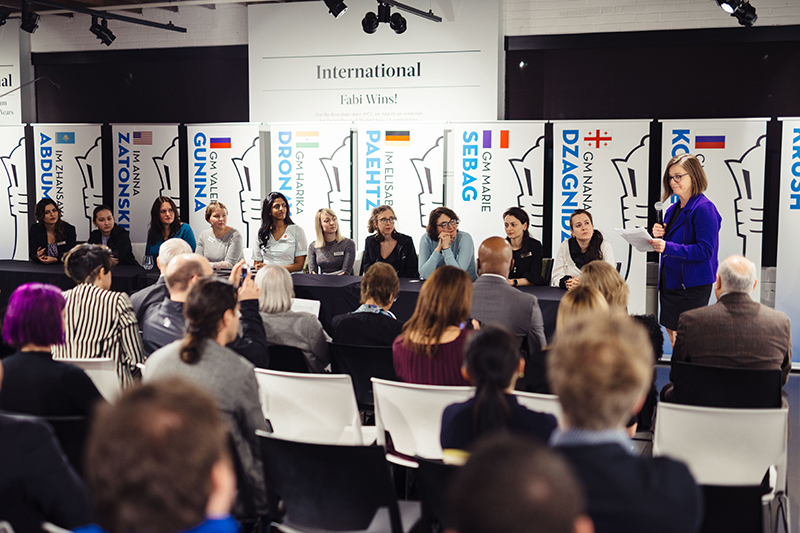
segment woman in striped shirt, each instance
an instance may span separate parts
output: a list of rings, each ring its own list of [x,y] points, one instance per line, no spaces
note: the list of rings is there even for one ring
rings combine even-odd
[[[73,248],[65,259],[65,271],[78,284],[75,288],[65,291],[66,306],[64,311],[66,344],[53,346],[53,358],[113,358],[117,364],[117,373],[122,387],[130,385],[139,374],[136,364],[144,362],[144,349],[136,317],[128,294],[110,291],[111,283],[112,255],[108,246],[85,244]]]

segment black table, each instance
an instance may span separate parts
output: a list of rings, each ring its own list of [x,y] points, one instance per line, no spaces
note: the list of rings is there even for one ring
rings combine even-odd
[[[296,273],[292,275],[296,297],[321,301],[319,318],[326,331],[331,332],[332,317],[354,311],[359,305],[361,276],[328,276]],[[551,342],[555,327],[556,317],[561,297],[566,291],[558,288],[548,287],[526,286],[518,289],[534,295],[538,298],[543,316],[547,341]],[[415,308],[419,292],[423,282],[419,280],[400,279],[400,294],[391,309],[398,319],[404,322],[410,318]]]

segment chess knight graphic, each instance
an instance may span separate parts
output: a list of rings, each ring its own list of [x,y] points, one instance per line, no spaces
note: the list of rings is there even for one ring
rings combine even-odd
[[[238,174],[240,185],[239,199],[241,219],[247,228],[245,239],[245,248],[255,246],[258,230],[261,224],[261,191],[259,151],[258,146],[260,137],[256,136],[249,147],[245,150],[241,157],[231,159]]]
[[[101,145],[101,138],[99,135],[95,140],[93,146],[90,147],[84,155],[74,157],[82,175],[84,185],[82,189],[83,197],[84,214],[89,226],[89,232],[93,229],[92,224],[94,208],[103,204],[102,162]]]
[[[443,144],[444,136],[438,137],[434,146],[427,150],[421,158],[410,158],[417,175],[420,188],[419,203],[420,227],[426,228],[430,212],[437,207],[443,206],[444,178],[442,169],[444,154]]]
[[[620,200],[622,227],[627,230],[638,226],[646,228],[648,221],[648,179],[647,172],[637,172],[636,169],[647,169],[648,143],[649,135],[645,135],[641,139],[639,144],[629,152],[624,159],[611,159],[616,170],[622,186],[622,194]],[[632,255],[633,251],[631,245],[627,245],[627,251],[622,262],[621,274],[627,280],[630,273]],[[641,162],[640,158],[645,158],[645,163]]]
[[[544,136],[542,135],[537,139],[536,144],[527,151],[521,159],[508,159],[516,175],[521,194],[517,195],[518,206],[526,211],[530,218],[530,226],[543,229],[544,215],[544,203],[543,198],[536,198],[534,176],[541,174],[541,169],[534,169],[530,167],[531,162],[536,161],[539,165],[542,161],[537,156],[537,150],[543,150],[544,144]]]
[[[763,201],[758,192],[763,190],[762,172],[758,169],[750,169],[745,161],[748,155],[756,152],[765,140],[767,135],[762,135],[757,140],[755,145],[746,150],[740,159],[728,159],[724,161],[730,172],[736,188],[738,195],[734,200],[734,209],[736,220],[736,234],[742,241],[741,255],[747,254],[748,235],[755,239],[763,233]],[[756,242],[760,248],[760,243]]]
[[[5,177],[6,188],[8,193],[7,200],[0,212],[0,227],[4,228],[0,235],[0,259],[27,259],[27,224],[28,208],[27,179],[25,169],[26,158],[24,135],[18,141],[15,147],[7,154],[0,154],[0,168]]]
[[[156,167],[160,180],[161,184],[159,196],[166,196],[173,200],[173,201],[180,210],[180,191],[179,176],[177,170],[170,167],[168,163],[169,157],[174,157],[170,152],[177,149],[178,145],[178,137],[175,137],[170,145],[160,157],[156,156],[152,158]]]
[[[350,184],[350,134],[344,137],[340,146],[336,148],[331,156],[319,159],[326,173],[329,185],[328,198],[328,207],[336,212],[341,226],[349,227],[352,220],[352,210]]]

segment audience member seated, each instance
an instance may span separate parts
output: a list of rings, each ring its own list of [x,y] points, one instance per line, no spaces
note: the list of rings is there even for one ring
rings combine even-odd
[[[531,437],[546,445],[557,424],[555,416],[532,411],[521,405],[512,393],[518,377],[524,375],[525,361],[521,356],[518,339],[509,331],[504,328],[489,326],[473,334],[466,344],[462,371],[463,377],[476,387],[476,395],[466,402],[450,405],[443,412],[440,441],[443,449],[470,450],[476,439],[498,432],[510,432]]]
[[[155,257],[159,255],[161,245],[166,241],[172,238],[182,239],[190,245],[192,251],[196,250],[196,242],[194,234],[190,225],[181,222],[177,206],[172,199],[166,196],[160,196],[154,201],[151,211],[151,220],[148,227],[146,250],[145,255]]]
[[[19,286],[10,297],[3,327],[3,337],[5,341],[18,349],[17,353],[4,360],[6,378],[5,385],[0,391],[0,406],[3,410],[39,416],[90,416],[96,402],[103,399],[95,385],[82,369],[52,359],[51,346],[64,344],[65,339],[63,317],[62,313],[66,303],[59,288],[49,285],[34,283]]]
[[[365,238],[360,274],[364,274],[372,264],[379,262],[387,263],[394,268],[399,278],[410,278],[419,279],[417,255],[413,240],[410,236],[397,232],[395,228],[396,216],[391,206],[381,205],[372,210],[368,223],[368,231],[370,235]]]
[[[110,290],[112,261],[110,248],[102,245],[81,244],[70,251],[65,260],[65,271],[78,284],[75,288],[65,291],[66,306],[64,311],[66,340],[65,344],[52,347],[55,358],[111,358],[116,361],[118,378],[123,387],[132,384],[134,377],[140,375],[136,364],[144,362],[144,351],[136,317],[127,294]]]
[[[419,252],[419,272],[422,279],[428,279],[436,269],[445,265],[454,266],[466,271],[473,282],[477,277],[474,243],[470,234],[463,231],[458,230],[459,220],[455,212],[446,207],[438,207],[430,212],[426,232],[420,239]]]
[[[573,321],[587,313],[596,312],[608,312],[609,308],[602,294],[594,288],[580,286],[566,293],[560,301],[556,320],[555,336],[570,334],[570,325]],[[524,378],[524,391],[545,394],[551,394],[550,386],[547,375],[547,361],[550,356],[552,344],[539,352],[531,354],[528,358],[526,374]]]
[[[535,353],[544,347],[546,343],[542,313],[538,305],[538,299],[533,295],[522,292],[509,285],[507,276],[513,262],[512,255],[512,248],[506,240],[499,237],[490,237],[481,243],[477,262],[479,277],[473,284],[472,311],[471,316],[483,324],[493,324],[503,326],[516,335],[520,342],[524,342],[527,348],[526,356]]]
[[[510,207],[503,215],[505,233],[513,252],[513,266],[508,276],[510,284],[514,286],[537,285],[546,285],[547,283],[542,275],[543,249],[541,242],[531,236],[529,232],[529,216],[521,207]]]
[[[570,216],[570,229],[572,237],[561,242],[554,260],[551,282],[551,286],[569,290],[577,286],[580,282],[581,267],[594,260],[603,260],[615,266],[613,250],[609,241],[604,239],[602,233],[594,228],[591,214],[583,209],[577,209]]]
[[[54,200],[46,197],[37,203],[35,209],[35,217],[37,222],[30,227],[28,236],[29,244],[29,257],[31,261],[47,264],[61,262],[66,254],[76,245],[76,228],[62,219],[63,213]]]
[[[464,346],[472,327],[477,329],[478,324],[476,320],[469,321],[472,296],[472,283],[467,273],[457,267],[447,265],[437,268],[421,288],[414,313],[404,327],[403,332],[393,343],[393,356],[395,371],[402,381],[410,383],[452,386],[469,384],[461,372],[463,361]]]
[[[458,533],[593,533],[592,520],[587,516],[583,491],[576,477],[564,459],[549,449],[525,438],[499,434],[479,443],[466,464],[455,473],[446,495],[446,513],[452,526],[448,531]]]
[[[92,244],[100,244],[108,246],[112,251],[112,263],[115,265],[119,264],[133,266],[140,266],[133,254],[131,241],[128,231],[115,222],[113,213],[109,207],[105,205],[96,206],[93,212],[93,224],[98,228],[91,232],[87,243]]]
[[[227,225],[227,218],[228,212],[226,206],[215,200],[208,203],[205,213],[205,219],[212,227],[203,231],[199,235],[197,243],[197,253],[205,257],[214,269],[231,268],[244,258],[243,251],[243,239],[241,234],[235,229]]]
[[[148,360],[145,383],[155,382],[167,377],[181,377],[193,382],[213,395],[218,409],[224,414],[233,443],[233,447],[243,471],[238,483],[239,491],[233,515],[242,518],[253,518],[250,508],[258,516],[263,516],[268,512],[260,449],[254,430],[267,428],[259,402],[258,389],[253,365],[225,346],[236,338],[239,324],[239,311],[237,289],[229,282],[203,277],[195,283],[185,303],[186,337],[155,352]]]
[[[581,269],[580,284],[589,286],[598,290],[606,300],[610,308],[617,308],[623,311],[627,311],[629,295],[629,287],[616,268],[606,261],[601,261],[595,260],[584,265]]]
[[[568,335],[558,334],[552,355],[548,361],[548,372],[552,390],[559,398],[563,412],[563,429],[556,430],[550,441],[572,464],[586,491],[589,512],[598,533],[645,531],[655,533],[689,533],[699,531],[702,519],[701,493],[685,465],[664,457],[654,458],[636,456],[624,424],[641,408],[652,378],[653,364],[651,344],[643,328],[631,318],[619,312],[610,314],[600,312],[585,315],[570,322]]]
[[[679,317],[677,335],[671,360],[710,366],[732,367],[750,369],[782,369],[782,385],[786,384],[792,364],[792,345],[790,320],[787,315],[753,300],[750,295],[757,285],[756,266],[743,256],[730,256],[719,267],[714,288],[717,300],[715,304],[683,312]],[[669,382],[662,391],[662,400],[671,401],[673,385]]]
[[[136,292],[131,295],[131,300],[138,322],[142,324],[146,312],[153,305],[159,304],[169,295],[164,276],[169,263],[175,256],[186,253],[191,253],[192,249],[186,241],[176,238],[166,240],[162,245],[157,256],[156,262],[160,272],[160,275],[156,283],[150,286]]]
[[[259,305],[267,340],[270,345],[295,346],[303,352],[310,372],[323,373],[330,362],[327,343],[331,341],[316,316],[306,312],[295,312],[291,310],[294,294],[292,278],[285,268],[275,265],[267,265],[258,272],[255,281],[260,290]]]
[[[334,340],[338,343],[343,344],[367,346],[391,346],[397,336],[401,334],[403,325],[390,310],[399,293],[399,279],[393,268],[385,263],[375,263],[367,271],[360,282],[361,306],[352,312],[334,317],[332,323]]]
[[[178,533],[237,533],[239,526],[229,513],[236,492],[236,481],[229,450],[227,429],[215,407],[213,398],[190,383],[179,379],[171,379],[129,390],[117,403],[102,410],[93,426],[87,445],[87,478],[97,510],[96,525],[75,529],[75,533]]]
[[[315,217],[316,241],[311,244],[308,249],[308,267],[309,273],[318,274],[353,275],[353,269],[356,253],[355,241],[341,236],[337,217],[334,211],[328,208],[323,208],[318,210]]]
[[[299,272],[303,270],[308,246],[305,234],[302,228],[291,221],[289,203],[286,197],[278,192],[271,192],[263,202],[261,217],[262,223],[258,233],[258,241],[252,252],[255,268],[259,269],[264,265],[274,264],[285,267],[289,272]]]
[[[91,509],[88,492],[79,477],[68,462],[50,426],[37,418],[0,412],[0,520],[8,521],[16,533],[43,533],[42,522],[50,522],[60,527],[69,529],[87,524],[91,518]],[[0,391],[3,383],[3,366],[0,362]]]

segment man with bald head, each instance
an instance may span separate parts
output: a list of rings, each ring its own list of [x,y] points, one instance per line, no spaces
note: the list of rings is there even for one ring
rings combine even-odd
[[[542,314],[535,296],[523,292],[509,285],[507,277],[513,265],[512,250],[510,245],[505,239],[498,237],[490,237],[481,243],[478,253],[477,266],[479,277],[473,284],[472,317],[485,324],[500,325],[513,332],[521,341],[526,340],[528,354],[536,353],[546,345]]]
[[[735,367],[753,369],[781,369],[784,386],[788,380],[792,356],[791,325],[787,315],[754,301],[750,295],[757,284],[756,266],[743,256],[730,256],[719,267],[714,288],[717,300],[715,304],[682,313],[679,318],[676,341],[673,350],[672,361],[680,361],[711,366]],[[673,384],[669,382],[662,391],[662,399],[669,401],[672,397]]]

